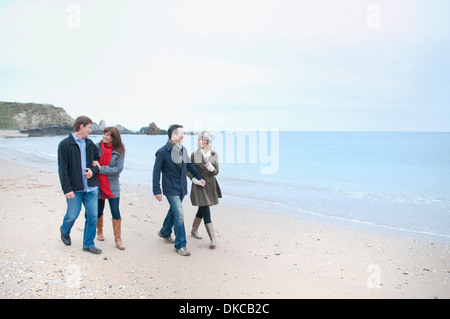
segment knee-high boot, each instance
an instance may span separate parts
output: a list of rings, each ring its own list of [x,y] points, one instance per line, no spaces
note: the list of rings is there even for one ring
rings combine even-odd
[[[116,244],[119,249],[124,250],[125,248],[125,247],[122,242],[121,235],[121,225],[122,219],[117,220],[113,219],[112,220],[114,235]]]
[[[193,223],[191,233],[191,235],[198,239],[202,239],[202,238],[198,233],[198,229],[200,224],[202,220],[202,218],[195,217]]]
[[[215,248],[216,246],[215,234],[214,230],[213,225],[212,223],[207,223],[209,224],[205,224],[206,229],[208,234],[211,241],[210,244],[210,248]]]
[[[97,240],[102,241],[106,240],[105,239],[103,233],[103,215],[100,217],[98,217],[97,222]]]

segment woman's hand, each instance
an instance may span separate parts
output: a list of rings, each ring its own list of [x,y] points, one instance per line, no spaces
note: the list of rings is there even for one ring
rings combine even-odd
[[[101,166],[98,161],[93,161],[92,166],[98,166],[99,170],[101,169]]]

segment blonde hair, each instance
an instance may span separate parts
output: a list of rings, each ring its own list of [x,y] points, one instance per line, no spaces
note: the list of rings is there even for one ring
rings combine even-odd
[[[207,140],[208,142],[206,149],[212,151],[212,136],[210,132],[206,131],[202,131],[202,132],[198,134],[198,149],[201,149],[200,141],[203,140]]]

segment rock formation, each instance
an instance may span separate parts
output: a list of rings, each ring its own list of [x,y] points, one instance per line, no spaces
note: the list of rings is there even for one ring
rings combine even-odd
[[[37,130],[35,129],[53,128],[70,127],[73,125],[74,119],[66,113],[65,109],[48,104],[23,103],[7,102],[0,102],[0,129]]]
[[[63,108],[54,106],[50,104],[24,103],[10,102],[0,102],[0,129],[18,130],[31,136],[60,135],[65,135],[72,132],[75,119],[70,116]],[[153,121],[148,127],[142,127],[138,134],[155,135],[160,135],[167,134],[167,131],[159,129]],[[92,133],[100,136],[107,125],[105,121],[101,120],[99,124],[93,123],[92,129]],[[119,124],[115,125],[122,134],[136,134],[136,132],[131,131]]]
[[[167,132],[166,130],[162,130],[153,122],[151,123],[150,123],[148,127],[143,127],[139,130],[138,134],[145,135],[163,135],[167,134]]]

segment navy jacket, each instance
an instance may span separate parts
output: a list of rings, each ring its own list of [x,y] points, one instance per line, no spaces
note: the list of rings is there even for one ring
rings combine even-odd
[[[73,138],[72,134],[69,134],[69,136],[61,141],[58,147],[58,169],[61,186],[64,193],[82,191],[84,188],[82,177],[81,158],[80,148]],[[91,166],[94,160],[99,161],[99,153],[93,141],[87,138],[86,139],[86,166],[92,170],[93,174],[92,178],[88,179],[88,186],[93,187],[98,185],[97,174],[98,170],[98,166]]]
[[[186,148],[183,147],[183,158],[181,168],[181,170],[179,164],[173,161],[171,156],[172,146],[168,143],[157,151],[155,155],[156,157],[153,172],[153,194],[157,195],[161,194],[160,180],[162,172],[162,184],[163,194],[166,196],[185,196],[187,193],[187,184],[186,173],[188,169],[199,181],[203,178],[194,165],[190,161]]]

